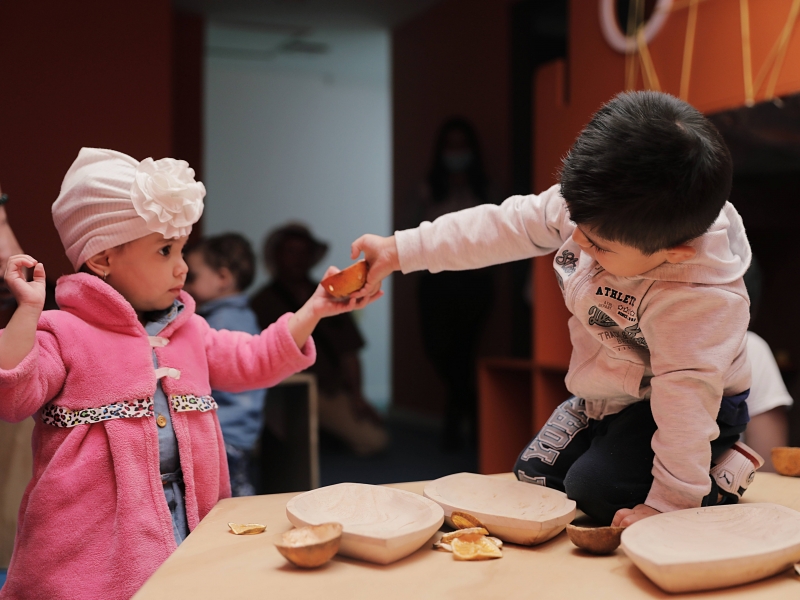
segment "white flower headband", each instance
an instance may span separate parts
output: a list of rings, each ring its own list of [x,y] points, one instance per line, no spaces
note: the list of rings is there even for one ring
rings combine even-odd
[[[143,218],[151,231],[163,234],[165,238],[174,238],[186,236],[191,232],[192,226],[201,217],[203,210],[203,199],[206,193],[203,183],[195,181],[195,173],[186,161],[167,158],[156,160],[149,157],[138,164],[131,190],[131,199],[137,214]]]

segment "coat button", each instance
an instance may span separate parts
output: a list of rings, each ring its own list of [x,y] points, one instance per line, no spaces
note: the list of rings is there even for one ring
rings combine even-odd
[[[156,420],[157,425],[161,428],[164,428],[167,424],[167,420],[165,416],[161,414],[159,414]]]

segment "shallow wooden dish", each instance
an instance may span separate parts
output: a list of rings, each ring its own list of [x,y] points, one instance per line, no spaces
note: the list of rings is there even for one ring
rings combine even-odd
[[[453,511],[465,512],[477,518],[491,534],[507,542],[525,545],[535,545],[550,539],[562,531],[575,515],[577,505],[562,492],[537,485],[471,473],[460,473],[438,479],[426,485],[424,495],[443,507],[446,520],[452,526],[450,516]]]
[[[362,260],[322,280],[321,284],[328,293],[337,298],[343,298],[361,289],[366,283],[368,269],[366,261]]]
[[[339,550],[343,529],[340,523],[325,523],[320,525],[297,528],[283,533],[281,541],[275,543],[277,550],[289,561],[299,567],[308,568],[318,567],[328,562]]]
[[[625,528],[621,527],[601,526],[595,524],[587,518],[579,518],[566,526],[566,531],[571,542],[576,546],[581,549],[594,554],[603,555],[612,553],[619,547],[622,533]]]
[[[776,504],[755,503],[682,510],[653,516],[634,523],[623,532],[621,544],[623,550],[639,569],[658,586],[668,592],[682,592],[714,589],[742,584],[765,578],[785,570],[800,559],[800,512]]]
[[[442,509],[435,503],[417,494],[388,487],[351,483],[341,483],[301,494],[291,499],[286,506],[286,513],[290,522],[298,527],[334,521],[342,524],[343,528],[339,554],[379,564],[389,564],[412,553],[424,545],[442,525],[444,518]]]
[[[775,469],[781,475],[797,477],[800,476],[800,448],[794,447],[776,447],[771,450],[772,463]]]

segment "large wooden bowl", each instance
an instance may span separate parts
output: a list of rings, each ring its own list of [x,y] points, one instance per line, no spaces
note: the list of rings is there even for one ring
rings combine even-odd
[[[621,548],[641,571],[658,586],[668,592],[685,592],[722,588],[750,582],[765,578],[785,570],[800,559],[800,512],[776,504],[756,503],[682,510],[656,515],[634,523],[622,533]]]
[[[424,545],[440,527],[444,520],[442,509],[435,503],[417,494],[388,487],[351,483],[341,483],[300,494],[287,502],[286,511],[289,521],[297,527],[332,522],[342,523],[343,529],[339,554],[379,564],[389,564],[414,552]]]
[[[525,545],[535,545],[550,539],[562,531],[575,515],[577,505],[562,492],[537,485],[471,473],[460,473],[438,479],[426,485],[424,494],[443,508],[445,516],[451,526],[450,516],[455,511],[465,512],[477,518],[491,534],[507,542]]]

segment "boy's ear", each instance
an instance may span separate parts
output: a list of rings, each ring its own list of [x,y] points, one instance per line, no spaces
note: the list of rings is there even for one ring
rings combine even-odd
[[[225,267],[221,267],[217,272],[223,287],[224,291],[233,291],[237,290],[236,285],[236,281],[235,277],[229,268]]]
[[[110,273],[109,250],[105,250],[86,260],[85,264],[92,272],[101,277],[105,277]]]
[[[694,247],[687,245],[679,245],[666,250],[667,255],[666,258],[667,262],[674,264],[681,263],[691,259],[695,257],[697,253],[696,249]]]

